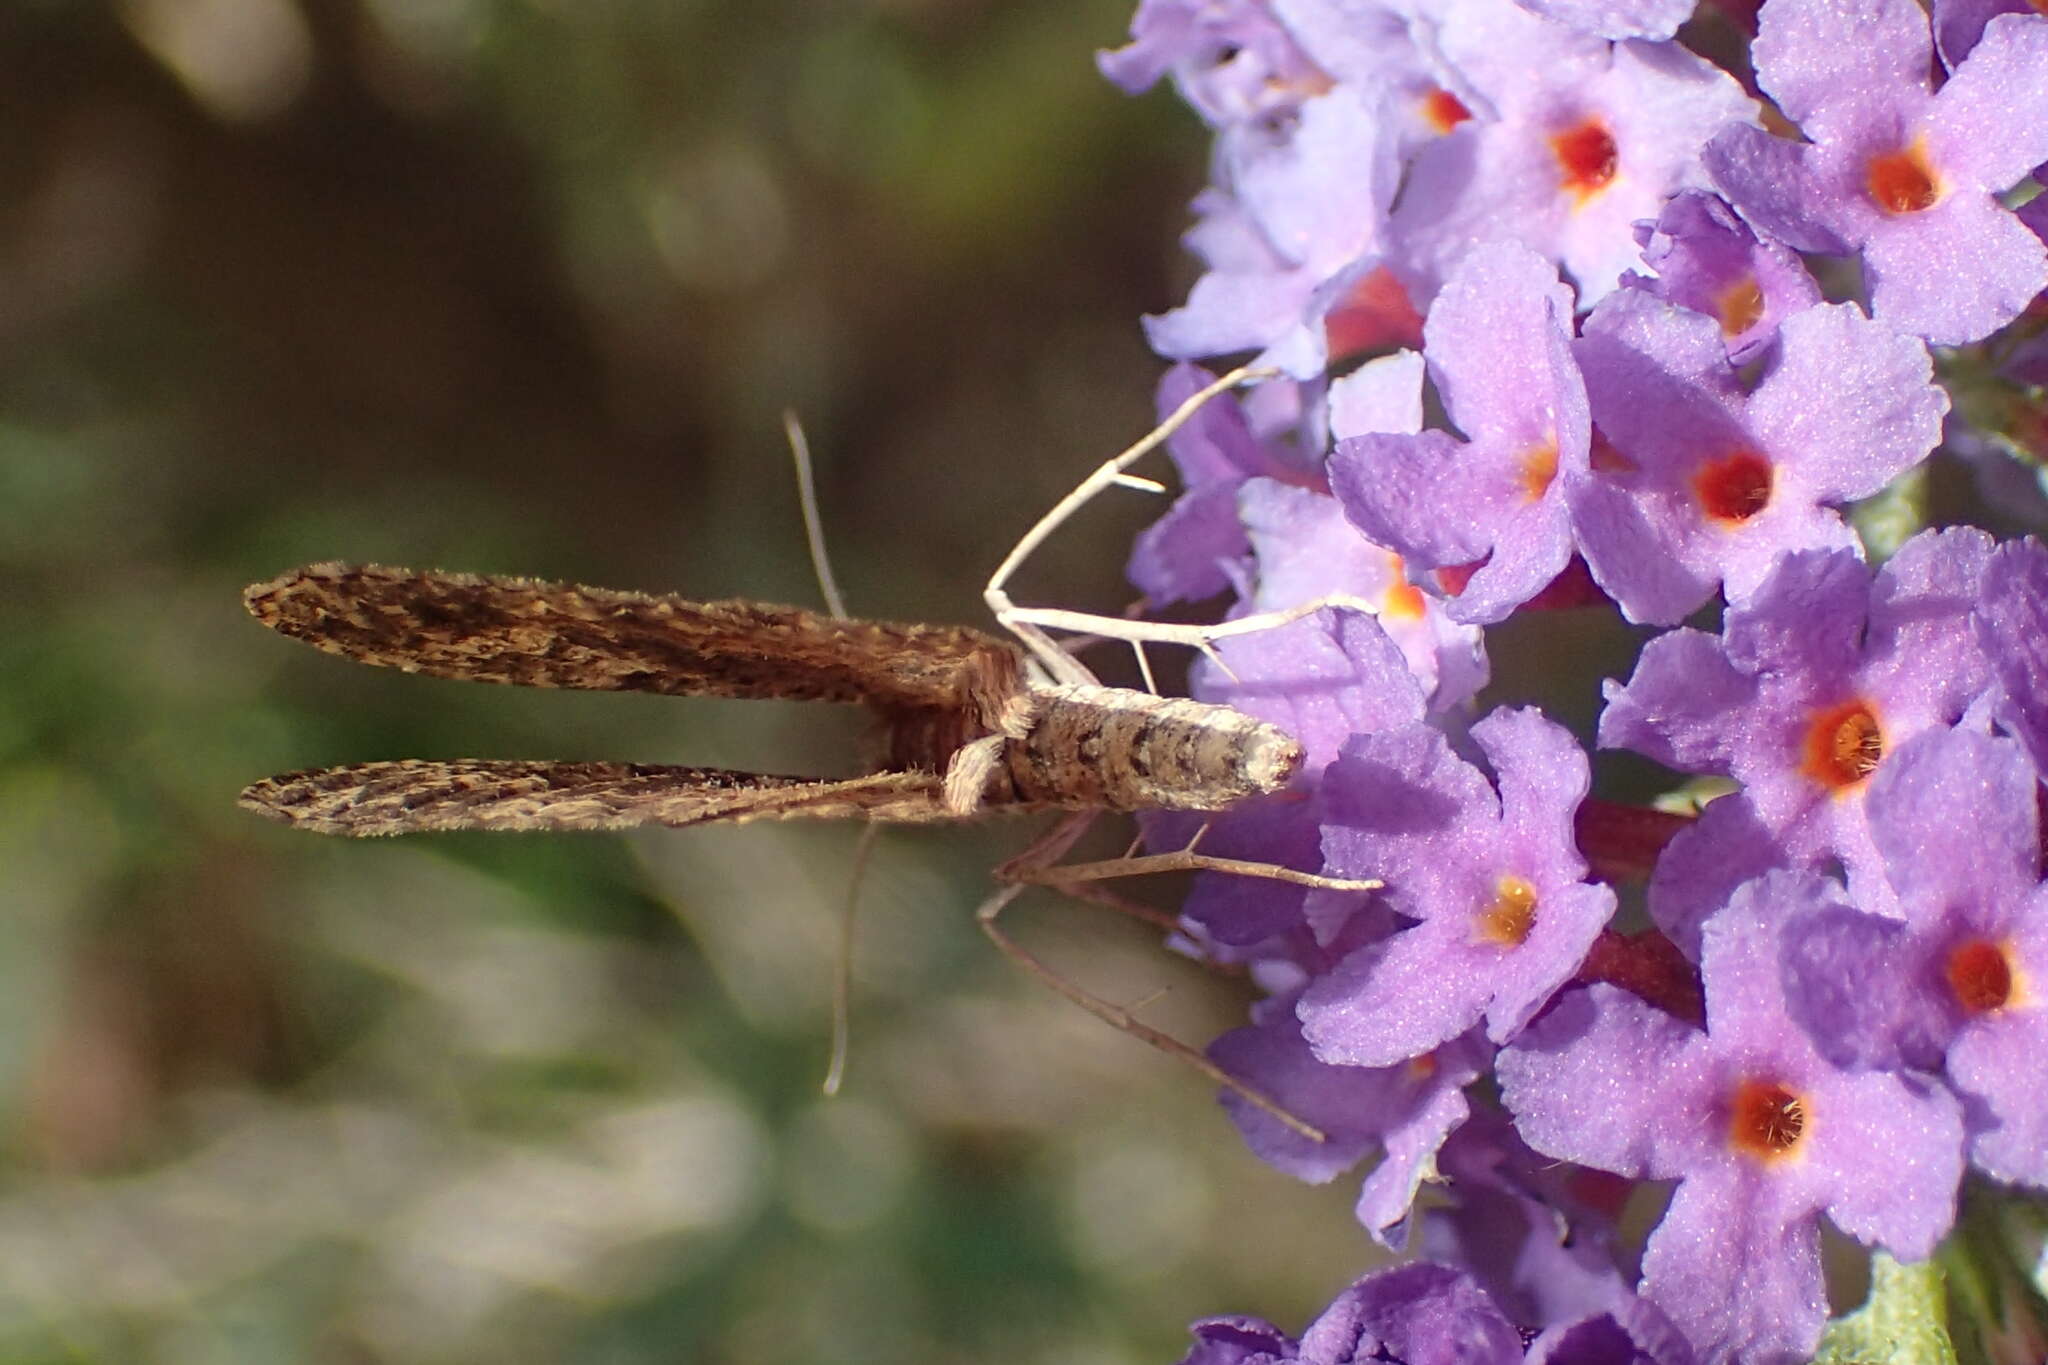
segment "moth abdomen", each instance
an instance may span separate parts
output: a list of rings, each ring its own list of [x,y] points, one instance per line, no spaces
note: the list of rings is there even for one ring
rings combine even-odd
[[[1020,799],[1070,807],[1131,811],[1158,809],[1219,810],[1284,789],[1303,760],[1300,744],[1282,730],[1229,707],[1111,687],[1066,685],[1033,688],[1030,718],[1007,748],[1008,767]]]

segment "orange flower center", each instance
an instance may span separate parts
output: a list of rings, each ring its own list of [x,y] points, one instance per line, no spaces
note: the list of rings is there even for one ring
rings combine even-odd
[[[1437,86],[1422,100],[1422,114],[1425,122],[1439,134],[1449,132],[1459,124],[1472,118],[1469,109],[1452,93]]]
[[[2006,1007],[2012,1000],[2016,984],[2010,960],[2003,945],[1981,940],[1958,944],[1950,951],[1945,966],[1946,979],[1958,1003],[1969,1014],[1984,1014]]]
[[[1805,741],[1802,771],[1826,789],[1838,794],[1860,785],[1880,763],[1884,753],[1883,733],[1873,711],[1865,701],[1852,700],[1817,714],[1809,724]]]
[[[1479,916],[1480,939],[1505,947],[1518,947],[1526,941],[1535,926],[1537,899],[1536,889],[1523,878],[1509,874],[1499,878],[1494,898]]]
[[[1402,285],[1387,267],[1379,266],[1359,279],[1325,316],[1324,328],[1332,363],[1386,346],[1420,347],[1422,320]]]
[[[1775,1160],[1790,1156],[1806,1135],[1810,1119],[1802,1096],[1775,1082],[1751,1079],[1740,1083],[1731,1106],[1729,1141],[1735,1149],[1764,1160]]]
[[[1526,498],[1531,502],[1539,501],[1548,490],[1556,475],[1558,466],[1558,450],[1554,440],[1546,440],[1523,453],[1520,462],[1520,482]]]
[[[1894,214],[1916,213],[1932,207],[1941,199],[1941,186],[1937,175],[1925,153],[1924,140],[1917,138],[1913,144],[1897,151],[1872,157],[1866,166],[1866,184],[1869,195],[1879,206]]]
[[[1695,474],[1692,481],[1695,495],[1706,514],[1714,520],[1732,525],[1739,524],[1760,513],[1770,501],[1773,485],[1773,468],[1763,456],[1751,450],[1739,450],[1731,454],[1707,461]]]
[[[1593,427],[1589,457],[1590,467],[1597,471],[1610,474],[1631,474],[1639,471],[1639,466],[1616,446],[1597,424]]]
[[[1399,555],[1392,555],[1391,560],[1391,584],[1384,594],[1381,606],[1381,615],[1404,620],[1420,620],[1426,609],[1426,597],[1407,577],[1404,563]]]
[[[1604,190],[1618,174],[1618,146],[1604,122],[1589,116],[1571,127],[1551,136],[1550,146],[1560,168],[1563,188],[1582,204]]]
[[[1721,292],[1715,303],[1718,320],[1724,337],[1736,337],[1751,328],[1763,315],[1765,300],[1760,284],[1752,274],[1732,284]]]

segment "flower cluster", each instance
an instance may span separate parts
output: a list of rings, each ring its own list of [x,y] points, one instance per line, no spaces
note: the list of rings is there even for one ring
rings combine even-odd
[[[1192,1364],[1409,1360],[1795,1363],[1813,1355],[1830,1317],[1822,1225],[1902,1263],[1956,1248],[1960,1195],[1995,1181],[2008,1201],[2048,1187],[2048,883],[2043,883],[2040,784],[2048,768],[2048,551],[1929,511],[1936,473],[1954,493],[1976,476],[1984,527],[2048,522],[2028,468],[2048,457],[2048,71],[2048,18],[2018,1],[1816,0],[1476,0],[1141,0],[1128,46],[1102,55],[1103,72],[1133,93],[1167,76],[1215,133],[1214,172],[1186,241],[1203,268],[1182,306],[1147,320],[1165,414],[1208,383],[1218,358],[1255,356],[1265,381],[1208,405],[1170,440],[1187,491],[1138,542],[1129,573],[1155,606],[1229,595],[1233,617],[1341,602],[1225,638],[1195,672],[1195,691],[1289,728],[1309,755],[1297,791],[1218,818],[1205,849],[1384,886],[1372,893],[1205,873],[1183,911],[1190,948],[1250,968],[1268,995],[1210,1055],[1298,1124],[1228,1093],[1224,1103],[1261,1159],[1318,1182],[1370,1160],[1356,1212],[1372,1237],[1424,1259],[1355,1282],[1299,1340],[1253,1318],[1198,1323]],[[1643,641],[1630,676],[1606,681],[1596,744],[1661,763],[1689,803],[1662,816],[1593,798],[1594,764],[1578,738],[1534,708],[1490,705],[1486,626],[1566,608],[1616,611]],[[1995,1359],[2040,1359],[2042,1308],[2010,1275],[1974,1348]],[[1618,1215],[1639,1185],[1669,1192],[1646,1243]],[[1155,843],[1185,839],[1185,822],[1159,821]]]

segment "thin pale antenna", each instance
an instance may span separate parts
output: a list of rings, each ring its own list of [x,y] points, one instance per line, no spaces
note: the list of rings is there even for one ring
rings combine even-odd
[[[784,409],[783,418],[786,436],[795,464],[802,512],[810,555],[824,601],[830,614],[844,620],[848,614],[829,562],[814,482],[811,457],[806,437],[794,410]]]
[[[820,1089],[828,1098],[839,1094],[850,1054],[852,960],[855,944],[859,892],[879,827],[871,822],[863,827],[855,849],[841,920],[840,940],[835,958],[832,989],[830,1061]],[[785,432],[795,465],[801,508],[811,560],[827,610],[836,619],[846,620],[848,614],[829,561],[806,436],[794,411],[786,408],[783,414]]]
[[[831,1098],[839,1093],[845,1075],[850,1047],[852,960],[855,944],[858,894],[874,844],[879,833],[879,825],[871,822],[864,825],[856,845],[842,917],[839,950],[836,956],[832,998],[832,1046],[828,1070],[822,1084],[822,1093]]]

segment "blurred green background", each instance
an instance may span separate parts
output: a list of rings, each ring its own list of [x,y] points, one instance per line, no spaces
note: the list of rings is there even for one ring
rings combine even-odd
[[[241,613],[241,585],[325,557],[571,578],[613,586],[815,603],[778,412],[795,407],[815,444],[834,561],[858,614],[978,622],[980,580],[1035,513],[1148,424],[1154,378],[1136,318],[1174,303],[1189,275],[1173,244],[1203,173],[1203,131],[1165,94],[1130,102],[1096,78],[1091,52],[1122,39],[1128,0],[677,0],[8,0],[0,21],[0,863],[0,1361],[1172,1361],[1193,1315],[1253,1310],[1297,1326],[1366,1259],[1348,1184],[1307,1191],[1249,1161],[1198,1077],[1076,1012],[1003,966],[969,922],[991,864],[1029,838],[1023,822],[883,836],[863,895],[849,1093],[822,1101],[832,962],[854,831],[776,826],[634,836],[331,843],[266,825],[233,807],[241,784],[280,769],[394,756],[611,757],[821,772],[844,766],[860,726],[827,708],[542,694],[381,675],[269,637]],[[1244,988],[1192,969],[1136,926],[1032,897],[1016,932],[1079,979],[1192,1039],[1236,1021]],[[1058,542],[1022,587],[1028,600],[1115,609],[1129,534],[1157,509],[1130,495]]]

